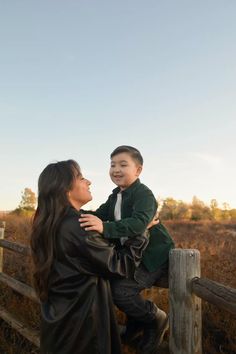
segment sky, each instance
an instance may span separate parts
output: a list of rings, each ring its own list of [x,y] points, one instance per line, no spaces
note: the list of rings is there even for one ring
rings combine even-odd
[[[110,153],[119,145],[132,145],[140,150],[144,159],[144,168],[140,178],[153,192],[158,199],[170,197],[190,203],[194,195],[209,206],[211,199],[217,199],[220,205],[226,202],[232,208],[236,208],[236,25],[236,0],[118,0],[12,0],[8,1],[0,0],[0,206],[0,210],[13,210],[19,205],[24,188],[31,188],[37,195],[37,182],[39,174],[49,163],[72,158],[78,161],[84,174],[92,183],[91,188],[94,199],[86,207],[95,208],[105,201],[114,187],[109,177]]]

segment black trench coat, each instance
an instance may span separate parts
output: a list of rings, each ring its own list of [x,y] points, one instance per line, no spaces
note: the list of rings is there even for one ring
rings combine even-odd
[[[129,255],[117,253],[115,247],[97,233],[85,232],[80,226],[78,220],[80,213],[71,207],[61,224],[55,240],[55,260],[52,267],[49,279],[49,294],[47,302],[41,304],[41,344],[40,349],[42,354],[121,354],[121,344],[110,290],[109,277],[124,277],[132,267],[131,256],[139,263],[143,248],[140,243],[135,247],[129,249]]]

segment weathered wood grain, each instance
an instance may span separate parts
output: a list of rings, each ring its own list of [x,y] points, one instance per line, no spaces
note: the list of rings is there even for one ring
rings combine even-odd
[[[217,282],[208,279],[196,277],[191,280],[191,288],[194,293],[195,294],[202,299],[208,301],[208,302],[233,314],[236,315],[236,289],[231,288]]]
[[[2,239],[0,239],[0,249],[3,248],[19,253],[26,256],[30,256],[31,254],[31,252],[30,247],[19,243],[17,243],[10,241]],[[0,235],[1,237],[1,233]]]
[[[16,317],[11,314],[1,306],[0,307],[0,317],[24,337],[32,343],[37,347],[39,348],[40,344],[39,335],[38,331],[34,330],[29,328],[18,320]]]
[[[2,273],[0,273],[0,281],[24,296],[36,302],[39,302],[39,300],[33,288],[11,277],[6,274]]]
[[[190,282],[193,277],[200,276],[200,254],[198,250],[186,249],[173,249],[170,253],[169,282],[170,324],[170,341],[169,343],[170,353],[175,354],[202,354],[202,345],[201,334],[202,330],[201,315],[201,299],[194,295],[191,291]]]

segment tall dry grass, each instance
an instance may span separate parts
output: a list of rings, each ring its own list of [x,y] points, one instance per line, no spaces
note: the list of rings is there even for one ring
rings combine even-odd
[[[236,265],[236,258],[235,254],[236,246],[236,224],[201,222],[165,222],[166,225],[173,237],[176,243],[176,247],[183,248],[195,248],[200,250],[201,254],[201,267],[202,277],[206,277],[231,287],[236,288],[236,279],[235,275]],[[203,301],[203,350],[204,354],[236,354],[236,320],[232,315],[209,304]],[[18,318],[29,326],[35,329],[39,329],[39,307],[34,303],[26,299],[14,291],[0,284],[0,304],[6,308]],[[13,331],[2,321],[0,321],[0,354],[25,354],[30,353],[35,354],[39,352],[35,347],[26,341],[18,334]],[[4,272],[19,280],[31,285],[31,263],[29,259],[10,251],[4,250]],[[28,245],[29,243],[30,226],[31,220],[27,218],[8,215],[6,218],[6,227],[5,238],[10,240]],[[142,296],[149,297],[161,308],[168,312],[168,289],[152,288],[152,290],[145,290]],[[124,354],[136,354],[135,349],[124,346]],[[117,311],[118,321],[123,324],[125,320],[125,315]],[[159,354],[169,353],[165,343]]]

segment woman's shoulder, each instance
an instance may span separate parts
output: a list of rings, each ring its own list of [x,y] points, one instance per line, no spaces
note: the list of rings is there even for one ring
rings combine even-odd
[[[82,242],[83,241],[87,238],[91,237],[100,236],[97,232],[93,231],[85,231],[85,229],[81,227],[79,219],[81,214],[85,212],[81,209],[80,211],[73,209],[66,213],[66,214],[63,219],[60,226],[60,232],[63,236],[63,238],[67,238],[76,239],[77,242],[80,238]]]
[[[80,212],[73,208],[70,208],[66,213],[63,218],[60,225],[60,232],[65,236],[63,237],[68,236],[76,234],[77,236],[82,235],[86,234],[85,233],[84,229],[81,228],[80,224],[79,219],[81,212]]]
[[[77,254],[78,252],[81,248],[84,242],[87,234],[85,230],[81,228],[79,220],[79,213],[75,211],[69,211],[71,212],[65,214],[60,224],[57,235],[56,240],[56,244],[59,251],[60,249],[63,253],[71,255]]]

